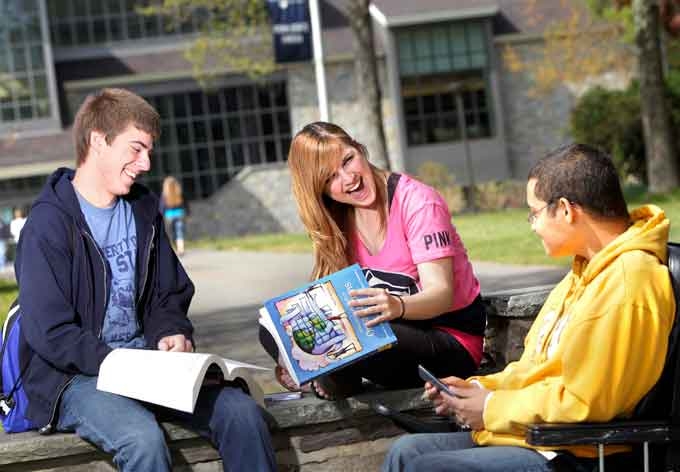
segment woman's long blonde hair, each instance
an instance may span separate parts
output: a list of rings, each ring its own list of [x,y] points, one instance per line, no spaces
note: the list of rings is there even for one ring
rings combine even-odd
[[[368,159],[366,147],[354,140],[339,126],[324,122],[314,122],[304,127],[293,139],[288,156],[288,165],[291,173],[293,193],[297,204],[299,215],[313,244],[314,266],[311,278],[314,280],[346,267],[353,260],[351,246],[349,242],[349,231],[353,226],[353,207],[333,200],[324,193],[326,182],[342,160],[343,146],[351,146]],[[386,187],[381,170],[370,164],[377,190],[376,200],[381,221],[380,228],[385,229],[387,216],[386,207]]]
[[[162,191],[162,197],[167,208],[172,208],[182,206],[183,202],[182,188],[178,180],[175,177],[169,176],[163,180]]]

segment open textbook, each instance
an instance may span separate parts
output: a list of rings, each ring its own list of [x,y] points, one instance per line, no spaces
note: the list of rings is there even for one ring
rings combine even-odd
[[[383,322],[369,328],[364,325],[371,317],[359,318],[348,304],[350,300],[349,290],[368,287],[366,279],[358,263],[349,267],[267,301],[260,310],[259,323],[271,333],[275,340],[283,363],[297,384],[301,385],[359,359],[391,346],[397,341],[388,322]]]
[[[251,395],[258,404],[264,406],[264,395],[261,387],[252,377],[252,371],[269,369],[227,359],[211,354],[119,348],[109,353],[100,367],[97,389],[187,412],[193,412],[200,389],[204,382],[217,381],[223,376],[224,380],[230,381]]]

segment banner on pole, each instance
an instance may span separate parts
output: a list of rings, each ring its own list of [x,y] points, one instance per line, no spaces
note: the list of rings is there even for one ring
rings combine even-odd
[[[311,29],[308,4],[308,0],[266,0],[272,25],[274,50],[277,63],[308,61],[312,58]]]

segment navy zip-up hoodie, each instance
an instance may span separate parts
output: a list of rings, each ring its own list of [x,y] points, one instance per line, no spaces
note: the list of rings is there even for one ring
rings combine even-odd
[[[29,401],[27,417],[40,427],[42,433],[52,432],[55,425],[59,398],[74,375],[79,374],[97,376],[102,361],[111,350],[100,337],[110,291],[111,278],[104,258],[94,240],[82,213],[72,184],[73,170],[61,168],[51,175],[33,206],[20,238],[15,265],[22,316],[21,321],[20,360],[27,368],[23,377],[23,384]],[[182,334],[192,340],[193,328],[186,315],[195,289],[174,253],[165,234],[156,196],[140,184],[134,184],[129,194],[124,197],[131,205],[135,219],[137,240],[136,271],[136,302],[137,316],[148,346],[155,349],[159,340],[167,335]]]

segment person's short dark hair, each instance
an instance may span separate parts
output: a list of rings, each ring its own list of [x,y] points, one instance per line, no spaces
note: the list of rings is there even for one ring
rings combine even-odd
[[[156,141],[160,135],[160,117],[156,110],[145,100],[138,95],[125,89],[105,88],[97,92],[89,95],[80,107],[74,120],[73,133],[77,157],[76,166],[78,167],[85,161],[90,145],[90,135],[92,131],[98,131],[104,134],[108,145],[131,124],[150,135]]]
[[[551,151],[534,165],[529,172],[528,179],[536,179],[534,193],[537,198],[551,205],[563,198],[581,206],[592,215],[607,218],[630,219],[617,171],[610,157],[604,152],[594,147],[584,144],[568,144]]]

